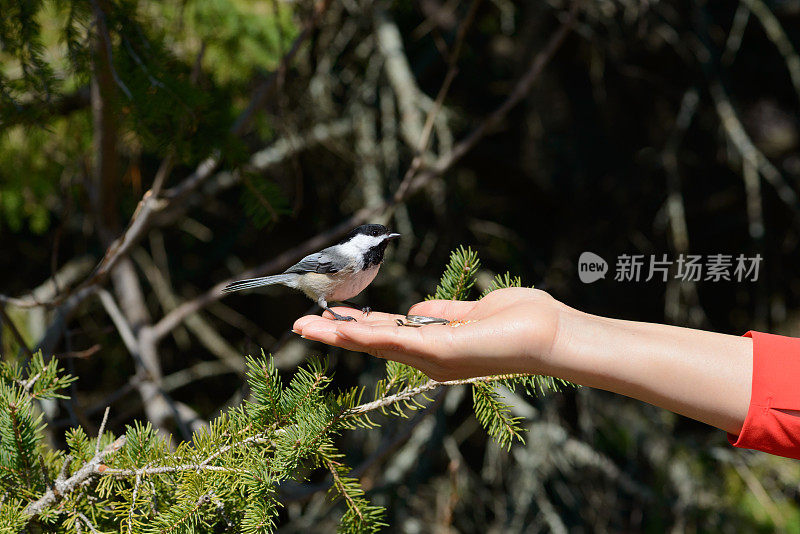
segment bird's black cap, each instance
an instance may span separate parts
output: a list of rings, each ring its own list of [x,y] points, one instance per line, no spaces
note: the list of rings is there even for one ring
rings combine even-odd
[[[344,237],[339,243],[343,243],[348,241],[357,235],[362,235],[360,234],[376,237],[386,235],[390,233],[389,229],[383,225],[379,224],[365,224],[355,228]]]

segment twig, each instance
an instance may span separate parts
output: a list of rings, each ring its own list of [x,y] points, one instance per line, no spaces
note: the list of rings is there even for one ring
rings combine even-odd
[[[137,373],[144,373],[144,378],[138,381],[136,386],[139,391],[148,419],[158,428],[162,430],[163,422],[167,413],[171,413],[183,434],[188,438],[192,433],[181,416],[181,407],[163,389],[160,384],[161,373],[159,369],[153,367],[150,362],[155,361],[156,343],[151,333],[152,327],[141,327],[137,338],[112,296],[104,289],[99,289],[98,292],[101,302],[114,323],[127,348],[134,360],[138,369]]]
[[[79,512],[77,512],[77,516],[83,521],[93,534],[100,534],[98,531],[91,522],[83,513]]]
[[[201,379],[217,376],[225,374],[237,373],[236,369],[232,369],[229,363],[221,361],[201,361],[191,366],[183,368],[171,374],[165,376],[162,380],[162,386],[165,391],[173,391]]]
[[[427,147],[436,117],[443,104],[443,102],[458,71],[457,62],[460,55],[467,32],[473,21],[482,0],[473,0],[467,14],[459,27],[455,43],[453,49],[448,58],[448,70],[435,100],[434,105],[428,114],[420,137],[419,144],[417,149],[418,155],[424,153]]]
[[[53,355],[54,358],[63,359],[85,359],[90,357],[100,351],[102,347],[100,344],[95,344],[90,347],[86,349],[69,351],[56,354]]]
[[[103,461],[107,455],[120,449],[126,443],[126,436],[122,436],[107,446],[79,469],[73,476],[63,481],[56,480],[54,487],[50,489],[41,497],[27,506],[23,513],[29,516],[35,516],[41,513],[46,508],[66,496],[95,475],[103,473]]]
[[[187,471],[202,471],[233,472],[237,473],[242,471],[240,470],[210,465],[210,462],[233,448],[251,444],[262,444],[272,441],[261,435],[252,436],[244,440],[230,444],[221,448],[201,462],[194,464],[184,464],[176,466],[168,466],[146,467],[139,469],[118,469],[108,468],[103,471],[103,475],[123,477],[135,476],[138,477],[159,474]]]
[[[319,124],[301,134],[289,134],[279,139],[268,147],[257,152],[252,155],[246,167],[247,171],[258,172],[263,172],[293,155],[312,146],[324,143],[332,138],[343,137],[353,131],[353,121],[349,118],[344,118],[329,123]]]
[[[352,496],[348,493],[346,488],[341,479],[334,462],[330,460],[326,460],[326,464],[328,469],[331,474],[334,484],[337,488],[340,494],[346,500],[348,508],[353,511],[358,515],[360,521],[364,522],[364,518],[360,508],[354,500]]]
[[[732,64],[740,48],[745,29],[749,20],[751,11],[742,0],[737,8],[724,50],[720,60],[723,65],[728,65]]]
[[[778,19],[762,0],[741,0],[759,20],[768,37],[773,43],[784,58],[797,97],[800,98],[800,58],[797,53]]]
[[[244,364],[240,353],[233,348],[218,332],[215,328],[198,313],[190,316],[186,319],[187,326],[207,349],[220,359],[231,369],[240,374],[244,371]],[[169,282],[146,252],[142,249],[138,249],[134,254],[134,258],[143,269],[166,313],[178,306],[180,301],[170,286]]]
[[[72,461],[72,455],[68,454],[64,457],[64,461],[58,476],[56,480],[65,480],[68,474],[69,468]]]
[[[102,475],[106,476],[127,477],[134,476],[138,477],[178,472],[193,471],[206,471],[242,474],[248,472],[243,469],[237,469],[211,465],[191,464],[183,464],[176,466],[169,466],[151,467],[139,469],[120,469],[108,468],[102,471]]]
[[[709,90],[714,102],[716,110],[726,134],[743,158],[756,168],[767,181],[776,191],[780,199],[790,207],[796,214],[800,213],[800,208],[798,204],[798,195],[794,190],[784,179],[780,172],[753,144],[737,116],[728,97],[719,81],[714,80],[710,83]]]
[[[87,275],[92,269],[96,262],[91,256],[80,256],[69,261],[51,277],[46,280],[27,294],[17,298],[4,295],[0,295],[0,303],[4,303],[17,307],[28,308],[36,306],[43,306],[49,301],[54,300],[59,293],[59,290],[71,285],[79,279]]]
[[[513,378],[526,375],[512,374],[498,375],[478,377],[448,381],[438,382],[440,381],[430,380],[424,384],[368,403],[362,404],[351,409],[342,415],[342,419],[353,417],[376,410],[384,408],[392,404],[410,399],[419,395],[438,388],[442,386],[453,386],[466,384],[485,383],[489,383]]]
[[[695,115],[699,102],[699,96],[696,89],[692,88],[685,92],[673,129],[662,153],[662,160],[666,173],[668,194],[666,204],[666,208],[670,225],[672,240],[677,253],[688,253],[689,245],[688,233],[683,198],[681,192],[681,180],[678,168],[678,149],[684,135]]]
[[[104,308],[114,324],[128,350],[143,368],[149,371],[146,364],[141,359],[140,352],[136,338],[131,327],[128,323],[116,302],[109,292],[104,289],[98,289],[98,296]]]
[[[32,377],[27,380],[22,381],[21,385],[23,386],[23,389],[25,393],[29,393],[30,390],[34,384],[39,378],[41,376],[41,372],[39,372]]]
[[[572,29],[577,16],[577,2],[574,2],[568,16],[542,50],[537,53],[525,74],[517,83],[508,98],[477,127],[467,137],[456,144],[452,151],[439,158],[435,164],[412,179],[405,181],[395,193],[394,202],[398,202],[417,190],[434,177],[443,173],[463,157],[482,139],[492,130],[497,127],[511,110],[529,93],[532,86],[546,66],[560,47]]]
[[[694,118],[700,101],[697,89],[691,87],[684,94],[673,128],[662,152],[662,162],[665,172],[667,191],[667,198],[665,202],[665,209],[669,225],[671,241],[676,254],[685,254],[689,251],[690,243],[678,161],[678,152],[685,134]],[[667,285],[664,308],[666,316],[673,322],[679,322],[687,320],[682,315],[684,304],[691,305],[693,310],[702,311],[698,304],[696,283],[686,280],[671,280]],[[698,321],[692,319],[693,324]]]
[[[97,439],[96,444],[95,454],[98,454],[100,450],[101,439],[105,430],[105,426],[106,426],[110,410],[110,406],[107,406],[105,410],[101,424],[98,431],[98,435]]]
[[[134,511],[139,489],[141,482],[141,474],[137,472],[134,483],[134,487],[132,491],[131,503],[128,516],[128,534],[132,534]]]

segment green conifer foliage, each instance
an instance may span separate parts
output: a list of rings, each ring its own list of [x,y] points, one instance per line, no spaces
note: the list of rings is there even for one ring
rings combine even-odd
[[[193,435],[190,441],[174,444],[147,423],[130,425],[121,437],[101,430],[99,437],[91,439],[81,427],[66,432],[67,451],[51,451],[43,442],[43,417],[36,404],[39,399],[60,397],[73,378],[63,374],[54,358],[48,362],[38,353],[25,368],[7,363],[0,364],[0,492],[0,530],[15,533],[27,527],[33,531],[161,533],[228,532],[263,533],[275,530],[281,508],[281,484],[305,481],[325,475],[331,499],[340,503],[340,532],[375,532],[384,527],[384,508],[371,503],[359,480],[352,475],[343,451],[337,447],[337,435],[356,427],[372,429],[388,416],[404,416],[430,401],[425,395],[443,386],[462,384],[472,385],[475,415],[490,436],[507,449],[523,436],[520,418],[513,416],[495,386],[522,387],[541,394],[565,384],[545,377],[508,375],[443,382],[433,381],[414,368],[387,361],[385,378],[376,385],[372,402],[363,402],[365,388],[355,387],[333,392],[333,380],[323,360],[311,359],[285,383],[270,358],[263,354],[245,359],[251,395],[241,406],[231,408]],[[452,255],[435,295],[440,298],[468,298],[480,262],[472,250],[459,248]],[[520,285],[519,278],[498,277],[490,289]]]

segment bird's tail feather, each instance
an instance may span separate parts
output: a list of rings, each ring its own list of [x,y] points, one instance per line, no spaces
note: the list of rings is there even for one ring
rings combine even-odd
[[[284,284],[288,285],[296,276],[295,274],[279,274],[277,275],[241,280],[230,283],[221,291],[224,293],[229,293],[242,290],[275,284]]]

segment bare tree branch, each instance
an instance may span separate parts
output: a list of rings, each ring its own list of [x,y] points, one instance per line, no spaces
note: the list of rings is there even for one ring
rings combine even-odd
[[[533,59],[526,74],[520,79],[506,101],[464,139],[455,145],[452,151],[440,157],[430,168],[424,169],[418,174],[411,173],[406,176],[392,197],[381,205],[373,208],[362,208],[346,220],[332,228],[313,237],[267,262],[222,281],[194,299],[186,302],[166,315],[153,326],[153,332],[156,339],[160,340],[187,317],[211,303],[223,297],[221,290],[234,279],[255,277],[277,272],[285,269],[306,255],[323,248],[344,235],[353,227],[386,213],[418,191],[433,179],[446,171],[466,154],[485,136],[498,125],[513,107],[519,103],[530,90],[533,84],[569,34],[577,14],[577,10],[574,6],[569,16],[539,53]]]

